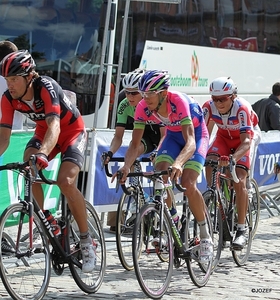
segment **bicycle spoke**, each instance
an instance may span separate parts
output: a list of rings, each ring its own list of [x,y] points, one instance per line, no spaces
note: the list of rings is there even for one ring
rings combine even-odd
[[[123,194],[119,203],[118,208],[117,214],[116,239],[118,255],[122,265],[125,269],[129,271],[134,269],[133,263],[132,252],[132,236],[134,225],[136,218],[137,208],[139,212],[139,203],[137,206],[137,195],[129,195]]]
[[[163,226],[160,233],[159,222],[159,211],[155,208],[155,204],[145,204],[142,208],[136,219],[133,235],[133,259],[136,276],[140,286],[146,295],[154,299],[158,299],[162,297],[166,291],[169,285],[171,279],[173,266],[173,245],[171,231],[166,217],[164,214]],[[157,238],[157,244],[152,245],[150,240]]]
[[[105,274],[106,258],[105,239],[98,216],[92,205],[86,201],[87,218],[89,230],[90,235],[97,244],[96,253],[97,259],[97,263],[95,269],[90,273],[83,273],[81,269],[82,263],[82,257],[79,245],[79,239],[80,235],[78,226],[74,218],[72,216],[69,226],[69,251],[74,252],[74,258],[81,263],[77,265],[72,262],[69,263],[70,270],[72,274],[75,281],[80,288],[82,290],[87,293],[95,293],[100,287],[103,281],[104,275]]]
[[[33,244],[34,248],[30,250],[30,240],[28,218],[26,214],[22,226],[19,225],[18,216],[25,211],[22,204],[20,203],[9,206],[3,213],[0,220],[0,235],[1,241],[6,243],[6,247],[1,247],[0,258],[0,272],[2,281],[10,295],[14,299],[42,299],[47,291],[51,273],[50,260],[50,254],[48,244],[44,234],[42,232],[39,219],[35,214],[34,216],[33,227]],[[20,237],[18,236],[19,228],[21,229]],[[11,251],[9,253],[9,246]]]

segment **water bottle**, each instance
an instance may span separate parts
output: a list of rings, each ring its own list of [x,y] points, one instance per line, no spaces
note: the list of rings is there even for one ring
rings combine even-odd
[[[44,214],[46,218],[50,224],[54,235],[57,236],[59,236],[61,233],[61,229],[57,221],[53,216],[49,210],[45,210],[44,213]]]

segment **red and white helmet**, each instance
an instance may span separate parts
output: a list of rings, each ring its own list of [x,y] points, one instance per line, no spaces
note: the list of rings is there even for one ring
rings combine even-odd
[[[233,80],[229,77],[218,77],[210,84],[209,89],[210,94],[213,96],[230,95],[234,93],[236,88],[236,86]]]

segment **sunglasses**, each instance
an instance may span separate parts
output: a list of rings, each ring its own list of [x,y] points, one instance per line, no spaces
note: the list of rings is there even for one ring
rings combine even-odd
[[[219,103],[217,102],[223,103],[227,101],[232,95],[227,95],[229,96],[226,96],[218,98],[212,98],[212,99],[214,103]]]
[[[144,92],[140,91],[140,93],[143,98],[149,98],[153,97],[159,93],[163,91],[161,90],[157,91]]]
[[[131,91],[133,92],[125,90],[125,94],[127,95],[131,95],[134,96],[139,94],[139,92],[137,91]]]

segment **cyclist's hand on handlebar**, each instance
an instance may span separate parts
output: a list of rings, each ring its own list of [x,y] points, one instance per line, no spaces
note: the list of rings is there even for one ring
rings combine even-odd
[[[48,165],[48,158],[46,154],[42,153],[37,153],[36,155],[35,153],[36,160],[35,162],[37,166],[38,170],[43,169],[45,169]]]
[[[101,158],[102,161],[104,165],[109,163],[110,159],[111,159],[113,155],[114,154],[110,151],[106,152],[103,152]]]
[[[172,170],[170,176],[170,180],[175,182],[178,183],[179,183],[179,178],[181,178],[183,170],[183,167],[175,163],[171,166],[172,168]]]
[[[114,173],[111,180],[111,184],[115,179],[117,177],[118,179],[119,174],[122,174],[120,181],[120,184],[124,184],[127,178],[127,174],[131,171],[130,170],[128,167],[124,166],[118,170],[115,174]]]
[[[229,157],[225,155],[221,156],[220,156],[219,160],[219,164],[221,167],[225,167],[229,165]]]

